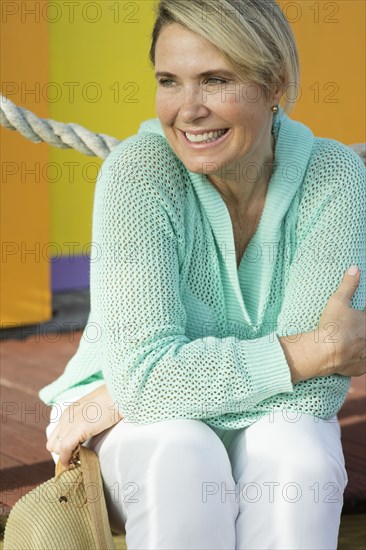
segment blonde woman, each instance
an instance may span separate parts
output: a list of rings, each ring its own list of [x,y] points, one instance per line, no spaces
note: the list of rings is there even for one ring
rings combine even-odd
[[[351,377],[365,373],[365,170],[357,154],[335,140],[315,137],[308,127],[289,118],[291,102],[285,92],[298,85],[298,56],[292,32],[278,5],[273,0],[160,0],[150,54],[157,81],[156,109],[158,118],[142,123],[138,134],[124,141],[105,161],[97,181],[93,217],[93,240],[103,253],[91,265],[91,313],[79,347],[61,377],[39,392],[43,401],[53,406],[46,448],[65,464],[79,441],[93,448],[99,456],[111,526],[117,533],[125,529],[128,549],[237,549],[336,549],[344,489],[347,482],[337,414],[346,396]]]

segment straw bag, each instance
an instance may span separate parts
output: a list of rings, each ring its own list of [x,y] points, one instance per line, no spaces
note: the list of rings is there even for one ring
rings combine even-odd
[[[11,511],[5,529],[3,550],[115,550],[115,545],[110,530],[98,457],[93,450],[79,444],[73,453],[71,465],[66,469],[58,462],[55,469],[55,477],[38,486],[18,500]]]

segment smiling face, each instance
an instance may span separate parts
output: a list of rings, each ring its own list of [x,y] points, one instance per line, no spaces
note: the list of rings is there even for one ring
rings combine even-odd
[[[240,163],[240,180],[247,170],[253,169],[253,162],[258,168],[273,160],[273,144],[271,131],[273,120],[272,106],[278,103],[281,96],[278,90],[269,102],[257,84],[240,82],[233,70],[219,51],[208,41],[180,25],[173,23],[163,28],[157,41],[155,53],[155,70],[158,86],[156,101],[156,110],[166,137],[172,149],[188,170],[197,173],[224,175],[222,171],[227,172],[225,179],[238,183],[238,163]]]

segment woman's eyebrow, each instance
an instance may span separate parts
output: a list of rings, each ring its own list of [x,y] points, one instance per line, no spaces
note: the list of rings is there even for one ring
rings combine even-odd
[[[220,75],[232,78],[235,75],[231,72],[226,69],[222,69],[218,68],[212,70],[206,71],[198,74],[197,76],[198,78],[214,76],[215,75],[220,74]],[[158,71],[154,74],[156,78],[163,77],[171,78],[175,78],[178,76],[174,74],[169,72],[163,71]]]

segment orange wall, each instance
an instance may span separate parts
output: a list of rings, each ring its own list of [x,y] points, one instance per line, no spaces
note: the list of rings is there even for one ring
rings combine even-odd
[[[316,136],[336,139],[346,144],[365,142],[366,101],[365,90],[366,43],[365,45],[366,2],[362,0],[339,0],[335,1],[303,0],[292,1],[278,0],[278,3],[289,20],[298,44],[301,66],[300,96],[290,117],[299,120],[310,127]]]
[[[49,268],[47,243],[49,242],[49,196],[48,185],[42,180],[42,171],[48,161],[49,147],[44,144],[33,144],[16,132],[1,129],[1,165],[2,171],[1,194],[1,313],[0,326],[30,324],[49,319],[51,315],[51,296],[49,286]],[[19,13],[12,15],[4,11],[5,4],[14,10],[21,5],[14,2],[4,2],[2,6],[1,59],[1,91],[18,105],[22,105],[43,117],[48,117],[47,103],[37,94],[26,94],[26,90],[35,89],[48,81],[48,23],[43,20],[35,21],[35,16],[27,16],[24,23]],[[26,173],[35,168],[40,172],[39,182],[37,174]],[[32,2],[23,3],[30,7]]]

